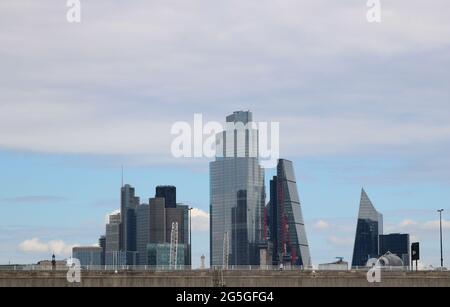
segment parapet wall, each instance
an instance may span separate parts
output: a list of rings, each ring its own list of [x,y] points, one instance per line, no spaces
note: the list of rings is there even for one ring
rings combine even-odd
[[[146,272],[124,271],[116,272],[97,271],[81,272],[81,283],[69,283],[66,278],[66,272],[62,271],[0,271],[0,287],[212,287],[216,286],[235,287],[450,287],[450,272],[382,272],[381,283],[372,284],[367,281],[365,272],[310,272],[288,271],[190,271],[168,272]]]

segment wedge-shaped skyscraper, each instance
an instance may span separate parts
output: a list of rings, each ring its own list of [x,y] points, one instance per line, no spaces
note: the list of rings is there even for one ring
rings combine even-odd
[[[376,210],[364,189],[362,189],[361,196],[355,240],[352,264],[353,267],[362,266],[366,266],[367,262],[370,258],[375,258],[379,256],[379,235],[383,233],[383,216]]]
[[[272,256],[273,264],[277,265],[281,263],[299,266],[311,267],[311,260],[305,225],[302,213],[293,165],[291,161],[279,159],[277,169],[277,174],[270,183],[270,202],[267,208],[269,235],[272,248]]]

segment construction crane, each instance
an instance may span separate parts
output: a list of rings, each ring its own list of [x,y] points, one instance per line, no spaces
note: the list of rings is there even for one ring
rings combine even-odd
[[[226,231],[224,235],[223,246],[223,269],[228,269],[229,257],[229,233],[227,232]]]
[[[172,223],[171,235],[170,250],[170,254],[169,265],[171,269],[176,269],[177,267],[177,258],[178,238],[178,225],[177,221]]]

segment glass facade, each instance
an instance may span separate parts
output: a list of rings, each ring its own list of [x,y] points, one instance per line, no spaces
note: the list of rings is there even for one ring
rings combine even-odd
[[[265,193],[264,180],[264,170],[260,167],[257,154],[257,130],[250,129],[243,133],[233,128],[229,128],[216,136],[217,154],[216,160],[210,163],[210,211],[211,215],[210,222],[210,262],[212,266],[222,266],[224,262],[224,247],[228,254],[228,265],[259,265],[259,256],[258,245],[263,241]],[[251,112],[237,112],[227,117],[227,123],[240,123],[245,125],[252,119]],[[223,242],[228,242],[227,247]]]
[[[176,208],[177,206],[176,193],[176,187],[174,186],[157,186],[156,189],[156,193],[155,197],[160,198],[164,198],[165,202],[166,208]]]
[[[81,266],[101,266],[102,264],[102,255],[103,251],[101,247],[74,247],[72,253],[72,257],[78,259],[80,262]]]
[[[106,231],[105,254],[105,265],[113,265],[112,261],[118,257],[112,256],[120,251],[121,233],[121,214],[114,214],[109,216],[109,222],[106,226]]]
[[[377,258],[379,255],[379,235],[383,233],[383,216],[377,212],[363,188],[361,195],[361,198],[355,240],[352,264],[353,267],[362,266],[366,266],[368,260],[372,258]]]
[[[137,265],[147,265],[147,259],[146,255],[147,251],[147,245],[150,241],[149,240],[149,226],[150,212],[149,205],[144,204],[137,207],[136,213],[136,240],[137,254],[138,252],[137,259]]]
[[[121,246],[120,250],[127,252],[136,252],[136,209],[139,205],[140,201],[139,197],[135,197],[135,189],[129,185],[124,185],[121,190],[121,217],[122,221],[121,225]],[[130,265],[135,264],[132,259],[126,263]]]
[[[379,235],[379,246],[380,250],[379,251],[380,256],[384,255],[389,252],[396,255],[402,259],[404,266],[410,266],[410,238],[409,234],[389,234],[385,235]]]
[[[273,247],[272,258],[273,264],[276,265],[281,262],[287,264],[309,267],[311,266],[311,259],[304,221],[302,214],[301,205],[298,193],[295,175],[292,162],[284,159],[280,159],[277,168],[277,176],[271,180],[270,189],[271,198],[268,207],[270,238]]]
[[[148,265],[156,267],[158,269],[166,269],[170,268],[170,243],[163,243],[153,244],[147,244]],[[185,264],[185,246],[182,244],[177,244],[177,259],[176,264],[178,268],[183,268]]]

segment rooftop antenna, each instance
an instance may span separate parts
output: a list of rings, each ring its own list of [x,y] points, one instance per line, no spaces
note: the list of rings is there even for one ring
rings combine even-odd
[[[123,189],[124,186],[124,168],[122,164],[121,169],[121,174],[122,172],[121,177],[121,185]]]

